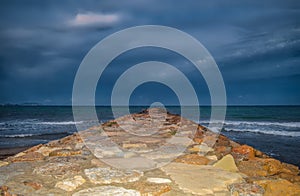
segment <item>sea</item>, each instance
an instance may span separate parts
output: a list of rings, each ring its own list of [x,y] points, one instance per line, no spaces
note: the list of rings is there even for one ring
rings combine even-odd
[[[225,122],[222,129],[216,131],[221,131],[222,134],[237,142],[250,145],[273,157],[285,162],[294,164],[300,166],[300,106],[228,106],[226,114]],[[10,149],[22,147],[29,147],[67,136],[77,131],[75,123],[87,125],[85,127],[92,126],[95,122],[89,119],[86,119],[74,122],[74,120],[71,106],[0,106],[0,149]],[[114,114],[110,106],[96,106],[97,116],[100,123],[122,116],[126,108],[120,107],[118,115]],[[196,122],[204,126],[208,126],[210,120],[211,106],[200,106],[200,120],[194,116],[195,107],[189,106],[190,114],[187,118]],[[165,106],[170,113],[180,114],[182,108],[178,106]],[[128,110],[132,113],[136,113],[148,108],[148,106],[131,106]]]

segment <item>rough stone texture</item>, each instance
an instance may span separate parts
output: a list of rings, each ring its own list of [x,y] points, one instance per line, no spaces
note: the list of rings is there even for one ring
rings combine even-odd
[[[232,148],[232,152],[231,152],[234,157],[238,160],[249,160],[254,158],[255,156],[255,152],[254,148],[251,147],[247,145],[244,145],[240,146]]]
[[[133,183],[129,184],[131,185],[126,185],[133,188],[141,193],[141,195],[146,196],[159,196],[170,191],[171,190],[171,186],[169,184],[161,183],[153,183],[141,181],[137,181]]]
[[[62,181],[57,182],[55,186],[56,187],[66,191],[72,191],[76,189],[78,187],[84,183],[85,183],[86,180],[81,176],[77,175],[77,176],[72,177],[74,178],[69,178]]]
[[[29,152],[29,153],[22,155],[24,154],[19,154],[19,156],[11,157],[10,156],[7,160],[11,162],[19,162],[32,161],[36,161],[43,160],[44,158],[44,157],[41,153],[35,152]]]
[[[75,174],[80,171],[80,165],[76,163],[64,162],[53,163],[49,162],[51,163],[46,163],[46,164],[39,167],[35,168],[33,172],[34,174],[45,175],[51,175],[55,177],[63,177],[64,175],[71,174]]]
[[[206,165],[208,164],[210,160],[207,158],[203,156],[201,156],[197,154],[187,154],[182,156],[181,156],[174,160],[176,162],[189,164],[202,165]]]
[[[70,156],[77,155],[81,154],[81,151],[79,150],[75,150],[63,149],[59,149],[61,150],[56,150],[49,153],[49,156]]]
[[[283,167],[280,161],[270,158],[264,159],[258,158],[257,158],[247,161],[243,161],[238,164],[239,171],[249,176],[269,176],[277,174],[281,172]]]
[[[110,186],[100,186],[98,187],[90,188],[79,191],[73,194],[72,196],[139,196],[141,195],[138,191],[130,189],[126,189],[122,187]]]
[[[53,151],[62,149],[62,147],[53,147],[43,146],[41,147],[36,151],[42,154],[44,156],[49,156],[49,154]],[[63,149],[71,149],[70,147],[66,147]]]
[[[92,183],[97,184],[103,184],[120,183],[133,182],[139,180],[140,177],[143,176],[143,173],[138,171],[125,171],[112,168],[108,167],[103,167],[105,168],[94,168],[86,169],[84,170],[85,174],[89,179]]]
[[[233,172],[237,172],[238,170],[237,166],[236,165],[233,157],[231,157],[233,156],[229,154],[225,156],[220,160],[214,164],[215,167],[229,171]]]
[[[230,190],[230,194],[234,196],[263,196],[264,192],[264,189],[260,186],[256,184],[244,183],[236,183],[228,186],[229,190]]]
[[[280,179],[277,179],[273,180],[260,180],[253,182],[263,187],[265,189],[265,193],[264,196],[275,196],[273,195],[295,196],[300,195],[300,186],[292,183],[286,180]]]
[[[228,192],[227,186],[233,183],[243,182],[243,178],[240,174],[222,170],[211,166],[206,166],[194,165],[178,163],[172,163],[162,168],[175,182],[179,187],[182,191],[189,193],[201,195],[209,194],[213,194],[216,192]]]

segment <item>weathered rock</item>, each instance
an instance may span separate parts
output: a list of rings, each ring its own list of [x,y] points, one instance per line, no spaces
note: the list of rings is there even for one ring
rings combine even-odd
[[[231,147],[227,146],[216,146],[215,148],[214,146],[215,152],[215,154],[220,158],[221,158],[226,155],[230,153],[231,151]]]
[[[283,166],[282,171],[283,173],[297,175],[299,174],[299,170],[298,166],[297,166],[290,164],[286,163],[282,163],[282,168]]]
[[[213,165],[214,166],[218,168],[233,172],[237,172],[238,170],[238,169],[236,165],[233,157],[231,157],[233,156],[229,154],[225,156],[220,160]]]
[[[127,187],[131,187],[133,188],[141,193],[141,195],[146,196],[159,196],[170,191],[171,190],[171,186],[169,184],[161,183],[152,183],[141,181],[137,181],[132,183]]]
[[[166,178],[147,178],[147,181],[151,183],[156,183],[160,184],[165,183],[171,183],[171,180]]]
[[[202,143],[202,144],[194,146],[194,148],[198,148],[198,154],[201,155],[205,155],[209,152],[215,151],[214,150],[214,149],[210,147],[205,143]]]
[[[184,163],[189,164],[202,165],[206,165],[208,164],[210,160],[207,158],[203,156],[201,156],[197,154],[185,154],[187,155],[183,155],[174,160],[174,162]]]
[[[254,158],[255,156],[255,150],[251,147],[247,145],[244,145],[240,146],[232,148],[232,152],[231,152],[234,158],[240,161],[245,160],[249,160]]]
[[[51,163],[46,163],[46,164],[36,168],[33,171],[34,174],[45,175],[51,175],[55,177],[63,177],[64,175],[71,174],[77,174],[80,170],[80,165],[76,163],[66,162],[59,162],[55,163],[49,162]]]
[[[206,155],[208,156],[204,156],[211,161],[217,161],[218,159],[219,158],[215,155]]]
[[[230,141],[227,137],[223,135],[219,135],[216,141],[216,146],[230,146]]]
[[[13,162],[20,162],[35,161],[43,160],[44,158],[44,157],[41,153],[35,152],[30,152],[23,154],[16,157],[11,157],[7,158],[8,161]]]
[[[85,174],[89,179],[92,183],[97,184],[103,184],[120,183],[133,182],[139,180],[142,175],[143,177],[143,173],[138,171],[125,171],[112,168],[108,167],[103,167],[105,168],[94,168],[86,169],[84,170]]]
[[[53,151],[62,149],[62,147],[53,147],[43,146],[39,148],[36,152],[40,153],[44,156],[49,156],[49,152],[50,153]],[[72,149],[69,147],[64,147],[64,149]]]
[[[161,169],[167,173],[175,182],[179,187],[182,191],[189,193],[201,195],[213,194],[217,192],[225,192],[229,193],[227,186],[233,183],[243,182],[242,176],[240,174],[218,169],[212,166],[206,165],[207,166],[185,164],[181,163],[171,163]]]
[[[10,189],[6,186],[0,186],[0,195],[3,196],[11,196],[11,195],[8,190]]]
[[[38,190],[42,188],[44,186],[40,183],[31,181],[24,181],[24,183],[23,181],[24,185],[31,187],[36,190]]]
[[[56,150],[49,153],[49,156],[70,156],[77,155],[81,154],[81,150],[73,150],[63,149],[59,149],[61,150]]]
[[[240,172],[244,173],[249,176],[268,176],[277,174],[281,172],[282,170],[282,166],[280,162],[280,161],[270,158],[264,159],[260,158],[256,158],[248,161],[242,161],[238,164],[238,168]]]
[[[57,182],[55,186],[56,187],[66,191],[72,191],[76,189],[78,187],[84,183],[85,183],[85,179],[82,176],[78,175],[76,176],[72,177],[74,178],[69,178],[62,181]]]
[[[260,186],[256,184],[244,183],[236,183],[228,186],[229,190],[230,190],[230,194],[233,196],[263,196],[264,192],[264,189]]]
[[[9,162],[4,161],[0,161],[0,167],[4,166],[9,164]]]
[[[277,175],[277,177],[288,180],[289,181],[295,183],[293,182],[298,182],[299,184],[300,180],[300,176],[298,175],[286,173],[281,173]]]
[[[265,189],[265,193],[264,196],[284,195],[285,196],[295,196],[300,195],[300,186],[292,183],[286,180],[280,179],[276,179],[274,180],[262,180],[254,181],[254,183],[259,185],[263,187]]]
[[[130,189],[126,189],[122,187],[110,186],[98,186],[100,187],[95,187],[82,190],[73,194],[72,196],[139,196],[141,195],[138,191]]]

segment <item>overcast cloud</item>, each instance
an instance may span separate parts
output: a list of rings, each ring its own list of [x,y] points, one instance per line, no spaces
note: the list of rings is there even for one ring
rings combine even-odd
[[[164,25],[177,28],[190,34],[199,40],[210,52],[219,66],[225,82],[229,104],[300,104],[300,10],[300,3],[296,0],[274,0],[258,1],[248,0],[200,1],[196,0],[178,1],[139,0],[123,1],[108,0],[104,1],[93,0],[83,1],[74,1],[30,0],[22,1],[2,0],[0,5],[0,103],[19,103],[34,102],[44,104],[71,104],[72,88],[74,77],[81,61],[88,51],[103,38],[121,29],[138,25]],[[104,85],[97,90],[97,104],[109,104],[111,91],[114,83],[120,74],[133,65],[144,61],[155,60],[167,62],[177,67],[186,74],[194,85],[200,100],[201,104],[209,104],[210,97],[203,79],[194,73],[192,65],[180,56],[167,51],[148,48],[129,52],[116,59],[106,71],[104,76],[100,80]],[[178,100],[171,91],[164,86],[154,84],[141,86],[133,95],[131,103],[136,104],[141,104],[159,101],[169,104],[176,104]]]

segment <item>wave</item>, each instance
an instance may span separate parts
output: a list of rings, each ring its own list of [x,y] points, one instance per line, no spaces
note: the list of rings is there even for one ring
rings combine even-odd
[[[28,137],[43,136],[59,135],[62,135],[73,134],[69,132],[56,132],[54,133],[49,133],[33,134],[22,134],[6,135],[0,135],[0,138],[24,138]]]
[[[227,129],[223,130],[228,132],[232,131],[235,132],[245,132],[258,133],[272,135],[284,136],[295,137],[300,137],[300,132],[290,131],[282,131],[270,130],[254,129],[231,129],[225,130]]]
[[[279,122],[261,121],[225,121],[224,124],[226,126],[231,125],[238,126],[249,125],[266,126],[278,126],[294,128],[300,128],[300,122]],[[198,123],[203,124],[209,124],[210,122],[211,121],[201,121]],[[211,123],[213,124],[216,123],[222,123],[220,122],[212,121]]]
[[[83,121],[76,121],[78,122],[70,121],[52,121],[54,122],[48,121],[50,122],[39,122],[34,124],[47,125],[70,125],[81,124],[85,122]]]

